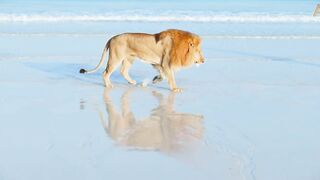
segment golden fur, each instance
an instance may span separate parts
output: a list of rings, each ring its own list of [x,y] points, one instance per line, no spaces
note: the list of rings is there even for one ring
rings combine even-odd
[[[106,87],[112,87],[109,77],[119,64],[122,62],[121,73],[128,82],[135,85],[137,83],[130,77],[128,72],[130,67],[135,59],[140,59],[147,63],[149,63],[159,71],[159,75],[154,77],[153,82],[155,83],[167,78],[169,83],[170,89],[176,92],[180,92],[182,90],[178,88],[177,89],[174,77],[174,71],[183,67],[189,66],[195,63],[203,63],[204,61],[200,45],[201,41],[200,37],[192,33],[180,30],[171,29],[156,34],[134,33],[125,33],[112,37],[107,43],[104,49],[100,62],[96,68],[88,71],[83,69],[80,70],[80,73],[91,73],[97,71],[103,63],[107,51],[109,48],[109,58],[106,70],[103,75]]]

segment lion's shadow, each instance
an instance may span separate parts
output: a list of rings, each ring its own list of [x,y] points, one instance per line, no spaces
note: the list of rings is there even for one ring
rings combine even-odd
[[[47,74],[47,78],[54,80],[61,80],[70,79],[87,83],[104,86],[102,77],[103,69],[99,70],[97,73],[89,74],[84,75],[79,73],[79,69],[82,67],[91,67],[85,64],[66,63],[60,62],[47,62],[43,63],[37,62],[25,62],[24,64],[26,67],[34,69],[42,72]],[[119,71],[115,71],[113,75],[112,73],[112,78],[115,83],[120,84],[127,84],[127,82],[122,76]],[[141,77],[137,76],[133,76],[133,78],[137,79],[141,79]]]

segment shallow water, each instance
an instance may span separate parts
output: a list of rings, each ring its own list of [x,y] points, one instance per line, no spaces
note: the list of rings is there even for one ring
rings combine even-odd
[[[111,78],[116,87],[110,90],[103,87],[101,73],[86,75],[77,74],[81,67],[93,67],[99,58],[104,40],[99,37],[32,37],[32,40],[27,37],[13,36],[10,42],[28,42],[29,46],[22,49],[18,43],[10,44],[6,37],[1,37],[9,46],[1,47],[7,55],[0,58],[1,68],[1,123],[0,174],[3,179],[93,179],[129,179],[213,179],[318,179],[318,153],[320,145],[315,139],[319,136],[318,110],[320,86],[318,41],[312,40],[225,39],[204,40],[203,48],[208,62],[198,68],[191,68],[177,72],[177,84],[185,90],[183,94],[173,94],[168,91],[166,82],[145,88],[129,86],[117,71]],[[155,71],[147,65],[136,62],[131,71],[132,77],[139,83],[154,76]]]

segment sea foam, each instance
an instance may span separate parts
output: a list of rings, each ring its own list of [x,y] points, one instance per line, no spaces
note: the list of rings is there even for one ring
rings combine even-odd
[[[313,17],[310,15],[293,15],[257,14],[225,14],[216,14],[218,15],[211,14],[207,15],[203,14],[188,15],[182,14],[162,14],[158,15],[146,14],[122,14],[118,13],[116,14],[97,14],[81,15],[77,14],[73,15],[61,15],[39,14],[0,14],[0,22],[52,22],[75,21],[130,21],[153,22],[200,22],[225,23],[229,22],[234,23],[320,23],[320,17]]]

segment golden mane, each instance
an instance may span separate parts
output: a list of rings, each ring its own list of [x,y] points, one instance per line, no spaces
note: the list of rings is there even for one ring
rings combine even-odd
[[[157,40],[163,39],[167,36],[169,36],[170,37],[172,41],[172,45],[170,53],[170,66],[175,68],[184,67],[189,65],[192,64],[191,58],[189,52],[189,44],[192,43],[195,47],[199,46],[200,42],[200,37],[192,33],[185,31],[173,29],[169,29],[169,30],[164,31],[156,35]]]

